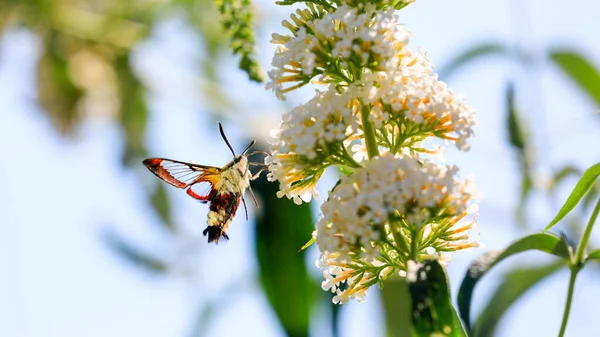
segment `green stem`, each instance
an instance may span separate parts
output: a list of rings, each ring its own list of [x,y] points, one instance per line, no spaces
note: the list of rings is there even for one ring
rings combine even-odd
[[[576,277],[579,271],[579,268],[572,267],[570,277],[568,290],[566,303],[560,330],[558,336],[563,337],[565,332],[570,312],[573,295],[575,284]]]
[[[585,252],[592,230],[594,224],[600,211],[600,198],[595,207],[589,220],[586,228],[578,245],[577,250],[575,256],[575,261],[574,261],[577,265],[581,265],[583,262],[583,256]]]
[[[570,267],[571,271],[567,296],[561,327],[558,336],[560,337],[564,336],[570,312],[576,278],[583,265],[584,254],[590,237],[593,226],[600,212],[600,199],[599,199],[593,211],[586,228],[579,243],[573,260]]]
[[[415,230],[412,228],[410,229],[411,233],[410,238],[411,236],[411,242],[410,259],[415,261],[415,262],[419,261],[417,260],[419,253],[417,250],[417,237],[416,239],[417,234]]]
[[[367,153],[370,160],[374,157],[379,156],[379,150],[378,152],[377,142],[375,138],[375,132],[373,124],[369,120],[370,109],[366,105],[362,105],[361,114],[361,121],[363,126],[363,130],[365,138],[366,148],[367,146]]]
[[[362,167],[362,165],[354,160],[354,159],[350,153],[348,153],[346,149],[342,146],[342,150],[341,148],[343,158],[347,161],[346,164],[351,167],[353,168],[357,168]]]

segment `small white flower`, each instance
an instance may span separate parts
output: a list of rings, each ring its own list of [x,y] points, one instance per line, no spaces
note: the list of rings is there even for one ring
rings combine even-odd
[[[423,264],[416,262],[413,260],[409,260],[407,264],[406,277],[406,278],[408,282],[416,282],[418,278],[417,273]]]
[[[345,150],[345,145],[350,137],[359,135],[359,127],[352,103],[352,91],[347,91],[339,95],[334,89],[324,92],[319,92],[308,102],[293,109],[284,115],[279,129],[273,131],[270,150],[271,154],[266,163],[269,169],[268,180],[280,182],[280,196],[284,195],[298,203],[311,200],[311,196],[318,197],[315,187],[317,181],[325,167],[322,161],[331,161],[331,164],[347,164],[342,156],[331,157],[330,154],[338,154]]]
[[[361,244],[359,254],[374,256],[378,242],[383,238],[379,235],[385,230],[387,224],[396,226],[397,217],[403,218],[405,223],[422,232],[425,238],[431,236],[436,238],[434,247],[442,247],[446,250],[462,249],[477,244],[469,235],[473,222],[460,221],[471,211],[472,185],[471,180],[460,181],[456,178],[457,168],[437,164],[405,156],[396,156],[386,154],[365,162],[365,168],[358,168],[349,176],[342,177],[338,186],[330,194],[328,200],[321,205],[323,216],[316,224],[316,241],[321,252],[357,252],[357,243]],[[439,233],[439,228],[445,228],[443,233]],[[435,222],[431,213],[435,212]]]
[[[398,16],[395,10],[391,8],[384,12],[376,11],[375,5],[369,4],[360,9],[343,4],[334,11],[326,14],[321,18],[304,22],[303,25],[294,30],[294,36],[284,38],[279,35],[273,38],[273,42],[279,44],[285,41],[284,45],[278,48],[271,65],[278,71],[269,71],[269,81],[265,87],[274,91],[279,99],[284,99],[283,94],[295,88],[308,82],[306,77],[310,78],[320,74],[335,61],[346,65],[351,59],[353,63],[360,62],[359,66],[370,66],[377,63],[383,65],[395,59],[398,52],[408,43],[410,32],[400,24]],[[287,88],[282,87],[287,82],[297,83]]]

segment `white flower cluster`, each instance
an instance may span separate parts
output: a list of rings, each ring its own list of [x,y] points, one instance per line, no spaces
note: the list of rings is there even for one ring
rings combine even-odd
[[[322,73],[335,63],[339,62],[339,71],[346,72],[351,59],[360,63],[360,67],[388,68],[387,63],[393,63],[398,53],[408,42],[410,32],[401,25],[396,12],[392,9],[382,12],[376,11],[374,5],[366,5],[361,10],[346,5],[342,5],[334,11],[326,14],[322,18],[306,22],[304,26],[299,27],[291,39],[273,39],[277,41],[285,40],[285,44],[278,48],[272,62],[273,70],[269,71],[269,80],[266,87],[273,90],[279,99],[285,100],[284,93],[294,88],[283,88],[283,83],[293,81],[301,73],[308,77],[313,77]]]
[[[371,4],[360,10],[344,5],[336,10],[326,14],[321,18],[305,22],[298,29],[294,36],[287,39],[284,45],[279,47],[272,64],[274,68],[270,73],[270,81],[267,86],[275,91],[279,98],[283,99],[283,93],[309,82],[307,78],[303,78],[300,74],[311,77],[321,73],[328,82],[336,72],[353,77],[351,69],[362,69],[361,74],[351,82],[343,79],[345,94],[327,95],[317,94],[318,103],[327,108],[349,107],[349,100],[360,99],[361,106],[367,106],[370,111],[369,119],[374,123],[375,128],[383,128],[392,124],[402,124],[401,129],[414,133],[406,135],[410,141],[412,136],[420,137],[433,136],[453,141],[460,150],[469,150],[467,141],[473,134],[472,127],[477,123],[473,110],[466,105],[463,98],[455,94],[439,79],[425,53],[411,51],[408,47],[410,32],[401,25],[396,11],[389,9],[384,12],[377,12]],[[310,104],[297,108],[293,112],[316,108],[316,104]],[[298,142],[299,147],[312,145],[314,138],[305,142],[301,138]],[[300,84],[284,89],[282,84],[300,80]],[[335,102],[325,103],[323,98],[334,98]],[[349,126],[355,126],[356,122],[346,118]],[[333,64],[338,64],[337,69],[326,69]],[[349,59],[353,61],[352,67],[348,66]],[[343,125],[338,125],[339,130],[343,129]],[[328,90],[334,90],[331,84]]]
[[[310,177],[307,173],[308,168],[319,155],[323,156],[330,151],[329,147],[336,143],[341,149],[347,139],[358,134],[359,128],[352,103],[352,94],[349,90],[339,95],[336,90],[332,89],[324,92],[318,92],[315,97],[308,102],[295,108],[283,115],[280,128],[272,133],[271,148],[271,155],[267,160],[269,167],[269,181],[280,181],[280,196],[284,195],[298,203],[302,201],[310,201],[311,195],[316,197],[315,184],[308,186],[297,186],[297,182]]]
[[[360,247],[366,256],[373,256],[376,248],[375,243],[379,241],[386,225],[390,225],[389,220],[392,215],[400,215],[404,223],[419,231],[425,228],[429,234],[439,225],[444,225],[448,222],[439,219],[450,218],[466,213],[474,193],[473,185],[469,180],[461,181],[456,179],[457,168],[440,165],[427,161],[422,162],[410,157],[388,154],[367,161],[364,168],[356,169],[352,175],[343,177],[337,187],[331,192],[327,201],[322,204],[321,209],[323,216],[316,224],[316,242],[322,252],[337,252],[343,254],[356,251],[356,246]],[[443,210],[432,215],[429,210]],[[437,222],[429,222],[435,217]]]
[[[272,134],[271,150],[273,154],[284,153],[293,153],[306,157],[311,160],[317,158],[317,149],[324,144],[339,141],[343,141],[358,131],[358,120],[355,116],[355,108],[351,107],[352,93],[347,91],[339,95],[334,88],[324,92],[319,92],[307,103],[299,106],[284,114],[279,129]]]
[[[325,278],[322,287],[335,293],[334,303],[343,303],[352,298],[362,299],[367,289],[394,271],[405,277],[409,266],[425,259],[435,258],[443,262],[448,260],[447,252],[478,246],[470,234],[475,225],[470,215],[475,212],[473,184],[468,180],[458,180],[456,167],[436,164],[429,155],[442,156],[443,148],[431,149],[429,139],[434,137],[454,143],[461,150],[468,150],[476,119],[473,111],[439,79],[425,53],[411,51],[408,46],[410,32],[401,25],[396,11],[382,3],[354,2],[356,8],[345,4],[329,11],[313,4],[291,16],[293,24],[285,20],[283,25],[292,31],[291,36],[273,35],[273,43],[280,44],[274,57],[267,87],[283,100],[284,94],[308,83],[327,85],[325,92],[318,91],[310,101],[293,109],[284,115],[280,127],[272,134],[271,155],[265,160],[269,170],[268,179],[280,183],[279,197],[286,196],[299,204],[318,196],[315,187],[326,167],[337,164],[345,174],[321,205],[322,217],[317,223],[314,235],[322,256],[317,263]]]
[[[326,291],[330,291],[335,294],[332,300],[334,304],[343,304],[354,298],[362,302],[370,283],[374,283],[386,277],[394,269],[375,259],[369,261],[368,263],[375,267],[376,272],[366,272],[355,269],[348,265],[343,263],[339,263],[339,254],[335,253],[323,253],[316,263],[317,268],[323,269],[323,274],[325,279],[321,284],[322,289]]]
[[[459,150],[469,150],[467,139],[473,135],[472,127],[477,123],[474,112],[466,103],[462,97],[452,92],[445,83],[439,80],[437,74],[433,73],[433,67],[423,52],[414,53],[406,47],[398,58],[398,63],[382,71],[368,72],[362,76],[360,83],[363,89],[362,102],[373,106],[369,117],[377,129],[382,127],[393,119],[399,122],[404,122],[409,129],[414,123],[418,131],[428,132],[435,136],[454,141]]]
[[[310,165],[303,166],[300,158],[294,154],[272,154],[265,159],[265,164],[268,165],[269,172],[266,178],[270,181],[279,181],[279,191],[276,193],[278,198],[285,196],[299,205],[303,202],[308,202],[313,198],[318,199],[318,193],[315,188],[316,182],[320,177],[322,173],[322,169],[318,168],[311,168]]]

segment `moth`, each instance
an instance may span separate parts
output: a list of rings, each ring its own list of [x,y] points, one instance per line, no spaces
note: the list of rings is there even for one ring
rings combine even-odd
[[[219,123],[219,131],[226,144],[234,156],[233,160],[221,168],[217,167],[194,164],[175,160],[160,158],[150,158],[143,160],[143,164],[153,173],[162,180],[169,184],[178,188],[185,189],[187,194],[193,198],[203,203],[209,203],[207,226],[202,235],[208,236],[208,242],[217,243],[221,240],[228,240],[227,230],[236,213],[241,199],[248,220],[248,216],[246,202],[244,198],[245,190],[249,190],[257,208],[258,204],[250,185],[250,181],[256,179],[265,168],[264,164],[248,162],[248,157],[264,151],[255,151],[248,154],[249,149],[256,143],[254,139],[240,155],[236,155],[223,130],[221,123]],[[253,175],[249,168],[252,164],[263,167]]]

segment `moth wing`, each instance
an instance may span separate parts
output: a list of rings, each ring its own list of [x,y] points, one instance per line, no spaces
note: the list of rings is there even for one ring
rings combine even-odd
[[[173,160],[161,158],[151,158],[143,160],[143,163],[150,171],[162,180],[169,184],[178,188],[188,188],[186,192],[196,199],[203,201],[207,201],[210,193],[214,185],[220,178],[221,168],[194,164]]]
[[[186,193],[192,197],[205,203],[209,201],[211,191],[213,190],[213,184],[208,181],[199,181],[192,184],[187,188]]]

